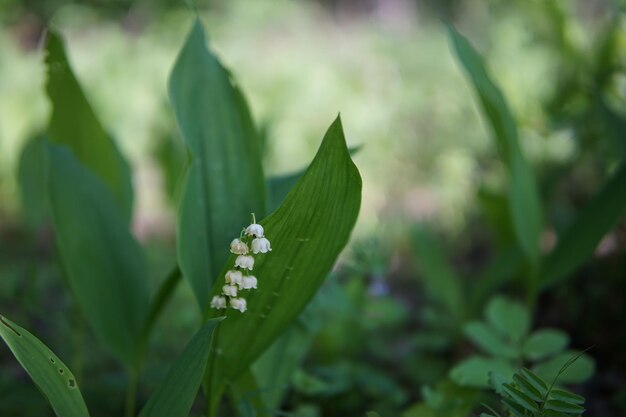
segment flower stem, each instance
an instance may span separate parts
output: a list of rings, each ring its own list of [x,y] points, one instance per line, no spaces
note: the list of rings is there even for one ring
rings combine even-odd
[[[125,411],[125,417],[134,417],[135,412],[136,400],[137,389],[138,377],[138,371],[137,366],[133,366],[129,373],[129,384],[127,388],[126,396]]]

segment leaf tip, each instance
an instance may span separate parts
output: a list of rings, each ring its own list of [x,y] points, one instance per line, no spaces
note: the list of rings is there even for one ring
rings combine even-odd
[[[337,127],[343,131],[343,129],[341,117],[341,112],[338,112],[336,117],[333,122],[332,121],[331,127]]]
[[[23,336],[13,327],[11,322],[5,317],[1,315],[0,316],[0,323],[1,323],[6,327],[16,334],[19,337]]]

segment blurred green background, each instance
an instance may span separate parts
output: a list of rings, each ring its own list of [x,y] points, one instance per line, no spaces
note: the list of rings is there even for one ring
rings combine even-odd
[[[351,243],[337,269],[300,322],[313,341],[294,360],[300,363],[287,395],[286,409],[298,416],[347,416],[375,409],[382,415],[399,415],[427,395],[423,387],[441,381],[449,367],[473,349],[446,320],[428,294],[414,235],[425,225],[440,244],[451,264],[470,282],[510,238],[497,222],[496,196],[506,188],[505,171],[474,94],[452,52],[441,20],[453,22],[479,49],[508,100],[519,125],[521,145],[540,182],[546,217],[556,226],[543,230],[542,246],[552,248],[559,225],[566,225],[626,155],[626,21],[622,1],[598,0],[340,0],[294,1],[293,0],[196,1],[213,47],[241,85],[266,139],[265,171],[270,174],[286,174],[308,165],[328,125],[340,111],[349,145],[360,147],[354,157],[363,177],[363,207]],[[100,350],[65,290],[50,231],[42,214],[19,191],[19,161],[26,143],[45,129],[50,111],[44,92],[45,71],[40,42],[48,24],[63,32],[73,68],[100,119],[132,162],[136,197],[133,230],[147,248],[155,283],[175,264],[174,233],[176,174],[184,155],[165,92],[167,78],[194,15],[184,3],[166,0],[69,1],[3,0],[0,9],[0,311],[33,330],[88,381],[81,384],[95,415],[114,415],[121,408],[124,377],[107,353]],[[589,415],[616,416],[626,414],[626,362],[622,320],[626,317],[626,229],[623,221],[602,240],[593,259],[568,281],[540,297],[532,327],[553,326],[569,331],[575,349],[594,348],[588,353],[597,359],[597,374],[578,391],[589,397]],[[196,320],[189,289],[181,285],[153,343],[152,362],[143,376],[147,387],[165,371],[158,358],[172,358],[180,348],[174,341],[189,338]],[[0,415],[48,415],[47,405],[4,347],[0,351]],[[504,285],[509,295],[520,298],[520,288]]]

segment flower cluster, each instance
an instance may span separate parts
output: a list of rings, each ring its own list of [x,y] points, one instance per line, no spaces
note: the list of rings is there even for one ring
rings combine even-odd
[[[255,260],[254,255],[261,253],[266,253],[272,250],[269,241],[264,235],[264,230],[262,226],[256,223],[254,214],[252,214],[252,223],[247,228],[243,229],[240,237],[233,240],[230,245],[230,249],[231,253],[238,255],[235,261],[234,269],[228,271],[225,275],[225,284],[222,288],[222,295],[214,296],[211,302],[211,308],[224,309],[229,306],[241,312],[245,312],[247,307],[246,299],[238,296],[240,290],[249,290],[257,288],[257,278],[249,273],[254,269]]]

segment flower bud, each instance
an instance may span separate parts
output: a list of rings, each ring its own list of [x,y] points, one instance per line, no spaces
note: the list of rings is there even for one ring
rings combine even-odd
[[[210,307],[214,308],[219,309],[225,309],[227,306],[225,297],[221,296],[214,296],[211,301]]]
[[[229,270],[225,275],[225,282],[230,285],[237,285],[241,288],[243,283],[242,278],[243,280],[243,276],[241,271],[233,270]]]
[[[263,237],[264,235],[264,231],[263,227],[259,224],[253,223],[246,228],[245,233],[249,236],[259,237]]]
[[[235,266],[244,269],[252,270],[254,265],[254,259],[252,256],[246,255],[240,255],[236,258],[235,262]]]
[[[243,278],[242,289],[256,289],[257,287],[257,278],[253,276],[244,276]]]
[[[237,295],[237,286],[231,285],[224,285],[223,288],[223,293],[225,296],[236,297]]]
[[[234,309],[238,310],[242,313],[246,311],[247,305],[246,300],[242,298],[234,298],[230,300],[230,306]]]
[[[241,255],[246,255],[248,252],[248,247],[246,243],[239,240],[239,239],[235,239],[231,242],[230,247],[231,253]]]
[[[252,242],[252,250],[254,254],[263,253],[267,253],[267,252],[272,250],[271,248],[270,241],[263,237],[261,238],[255,238]]]

